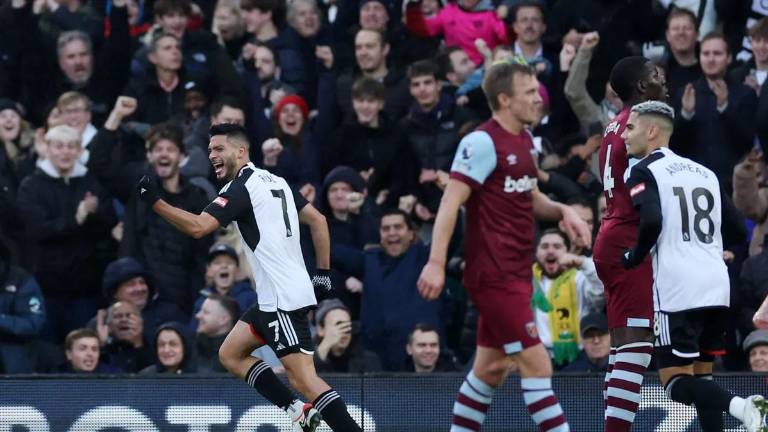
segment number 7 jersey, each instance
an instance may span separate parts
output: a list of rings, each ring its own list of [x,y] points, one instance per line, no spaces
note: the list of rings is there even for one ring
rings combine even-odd
[[[308,203],[301,195],[293,192],[284,179],[269,172],[258,168],[249,162],[239,172],[235,178],[221,189],[219,196],[210,203],[204,211],[216,218],[223,228],[232,221],[240,235],[245,257],[253,275],[260,310],[265,312],[284,311],[293,311],[316,303],[313,287],[304,263],[300,244],[299,211]]]
[[[621,137],[629,116],[630,108],[624,108],[607,127],[605,131],[599,153],[599,167],[607,206],[606,213],[602,221],[593,251],[595,260],[607,263],[618,263],[622,252],[626,249],[634,246],[636,242],[639,219],[624,181],[624,175],[629,165],[625,142]]]

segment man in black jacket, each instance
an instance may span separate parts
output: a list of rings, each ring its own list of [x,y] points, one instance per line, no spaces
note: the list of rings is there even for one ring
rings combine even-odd
[[[408,76],[410,84],[410,92],[414,100],[407,116],[400,121],[398,128],[409,151],[415,155],[416,171],[409,173],[399,171],[397,176],[407,176],[407,181],[415,184],[412,190],[418,201],[415,208],[415,214],[421,221],[428,222],[433,220],[438,208],[442,192],[437,185],[439,171],[449,173],[459,140],[458,133],[464,123],[470,119],[466,112],[456,106],[455,100],[443,90],[438,79],[438,68],[431,60],[415,62],[409,69]]]
[[[115,0],[109,15],[110,35],[98,49],[88,34],[77,30],[61,33],[56,41],[48,41],[39,30],[38,16],[32,13],[32,1],[14,2],[14,7],[9,13],[16,37],[22,47],[23,61],[30,73],[23,79],[22,100],[29,111],[29,119],[36,123],[42,122],[47,114],[46,109],[64,92],[77,91],[86,95],[93,101],[92,110],[95,122],[99,124],[107,117],[110,107],[127,81],[130,61],[130,38],[126,0]]]
[[[387,62],[390,52],[390,47],[385,38],[384,34],[374,30],[362,29],[357,32],[354,42],[356,65],[357,72],[343,74],[338,78],[336,87],[337,95],[337,102],[343,114],[348,115],[352,113],[353,109],[352,87],[354,82],[362,77],[372,78],[382,83],[386,87],[384,110],[390,120],[395,121],[400,118],[406,113],[410,99],[408,92],[408,83],[406,78],[403,74],[402,70],[388,66]]]
[[[185,322],[188,318],[176,304],[159,298],[154,276],[148,271],[144,265],[134,258],[130,257],[124,257],[111,262],[104,271],[102,286],[104,297],[110,302],[129,302],[139,310],[143,321],[144,335],[145,340],[153,340],[158,327],[167,322]],[[100,325],[105,325],[106,323],[93,320],[89,323],[89,327],[98,329]],[[100,312],[95,319],[100,320],[104,319]]]
[[[120,97],[105,126],[96,136],[91,145],[91,165],[93,170],[106,186],[125,206],[123,233],[121,241],[121,255],[135,257],[144,263],[157,280],[159,297],[175,303],[187,313],[191,311],[196,294],[203,286],[207,252],[212,242],[211,235],[198,240],[185,236],[154,213],[149,207],[134,197],[131,185],[149,170],[163,198],[188,211],[199,212],[208,204],[207,192],[190,182],[180,174],[179,167],[183,153],[182,133],[178,127],[168,124],[160,124],[153,127],[147,138],[147,155],[149,164],[142,162],[127,163],[112,157],[119,137],[117,130],[122,120],[136,109],[136,101],[130,98]]]
[[[50,129],[46,135],[47,149],[47,159],[40,163],[36,172],[24,180],[20,186],[17,201],[21,216],[26,225],[26,240],[31,249],[28,259],[31,269],[44,292],[48,308],[48,317],[44,334],[51,342],[60,343],[69,331],[81,327],[95,314],[101,300],[99,287],[102,272],[114,253],[110,232],[117,220],[111,197],[97,179],[78,160],[81,150],[81,138],[77,131],[69,126],[61,125]]]
[[[328,172],[340,165],[352,167],[366,180],[368,192],[375,198],[382,191],[390,189],[397,166],[405,158],[408,150],[404,142],[395,140],[396,132],[395,124],[382,112],[385,107],[386,87],[376,79],[363,77],[356,81],[352,87],[352,103],[353,111],[349,113],[332,138],[329,151],[325,152],[324,163],[324,171]]]
[[[128,302],[116,302],[108,309],[106,317],[108,329],[108,339],[102,350],[102,355],[107,364],[129,373],[136,373],[153,364],[155,355],[150,345],[144,336],[143,321],[140,311],[132,304]]]
[[[673,104],[679,115],[675,121],[675,133],[672,138],[671,149],[679,154],[702,164],[716,173],[728,193],[732,191],[732,178],[733,168],[740,159],[747,154],[754,144],[755,130],[755,115],[757,108],[757,99],[754,90],[739,82],[726,78],[726,70],[732,58],[725,36],[719,33],[711,33],[702,39],[700,46],[700,61],[704,76],[693,83],[689,83],[674,96]]]
[[[187,31],[188,18],[191,14],[192,8],[189,0],[157,0],[153,6],[155,18],[160,27],[158,33],[152,35],[153,40],[158,34],[169,34],[178,39],[182,55],[183,68],[190,76],[194,76],[201,80],[211,82],[211,94],[223,94],[235,97],[241,96],[243,87],[232,62],[225,50],[217,42],[215,37],[208,30]],[[137,51],[130,65],[131,75],[135,78],[145,77],[151,71],[148,56],[151,49],[144,47]],[[209,100],[215,99],[209,95]]]

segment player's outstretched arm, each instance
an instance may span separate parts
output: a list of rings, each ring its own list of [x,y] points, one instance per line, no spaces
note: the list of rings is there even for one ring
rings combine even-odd
[[[164,219],[185,234],[194,238],[199,239],[218,229],[220,225],[217,219],[205,212],[197,215],[175,207],[160,199],[157,193],[155,184],[148,176],[144,176],[139,182],[136,187],[139,197]]]
[[[316,258],[316,268],[326,270],[330,269],[330,239],[328,227],[326,219],[313,205],[307,203],[299,212],[299,219],[301,223],[309,225]]]
[[[553,221],[562,220],[564,229],[571,240],[577,245],[587,248],[591,247],[592,235],[587,225],[575,211],[570,207],[552,200],[537,188],[532,191],[533,195],[533,210],[534,216],[538,219]]]
[[[471,194],[470,186],[458,180],[450,179],[441,200],[434,226],[429,260],[422,272],[418,281],[417,286],[421,295],[428,300],[436,299],[442,291],[445,279],[445,266],[448,246],[456,224],[458,210],[467,200]]]

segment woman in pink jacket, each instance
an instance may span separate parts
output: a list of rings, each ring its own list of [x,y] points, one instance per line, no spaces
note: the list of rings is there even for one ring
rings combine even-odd
[[[478,51],[474,42],[478,38],[483,39],[491,50],[498,45],[508,43],[506,26],[503,20],[497,17],[494,10],[487,10],[480,5],[481,0],[459,0],[455,3],[451,1],[433,17],[425,18],[418,2],[409,2],[406,9],[406,26],[411,33],[423,37],[433,37],[444,33],[446,46],[460,46],[478,66],[483,63],[483,56]]]

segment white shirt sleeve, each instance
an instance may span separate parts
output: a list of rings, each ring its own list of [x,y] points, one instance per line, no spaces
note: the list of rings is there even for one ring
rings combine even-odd
[[[450,171],[472,179],[479,184],[483,184],[487,178],[495,169],[497,158],[494,144],[489,134],[483,131],[474,131],[463,138],[459,145]]]

